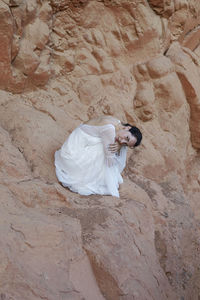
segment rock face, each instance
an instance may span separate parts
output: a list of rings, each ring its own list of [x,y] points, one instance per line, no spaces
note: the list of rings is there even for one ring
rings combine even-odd
[[[26,87],[31,85],[38,86],[46,84],[50,77],[51,73],[49,62],[51,50],[48,46],[49,39],[52,23],[52,9],[47,0],[42,2],[34,0],[27,1],[21,0],[16,1],[6,0],[0,0],[0,42],[1,46],[0,51],[1,55],[0,78],[0,87],[13,92],[23,92]]]
[[[0,261],[0,299],[25,300],[95,300],[165,300],[200,300],[200,272],[199,268],[200,240],[199,224],[200,220],[200,90],[199,86],[200,74],[200,4],[198,0],[179,0],[163,1],[151,0],[79,1],[0,0],[0,188],[1,192]],[[144,138],[140,148],[128,152],[127,166],[123,174],[124,183],[120,188],[120,198],[96,195],[86,197],[75,194],[64,188],[57,181],[54,169],[54,153],[62,144],[73,129],[82,122],[101,114],[110,114],[141,128]]]

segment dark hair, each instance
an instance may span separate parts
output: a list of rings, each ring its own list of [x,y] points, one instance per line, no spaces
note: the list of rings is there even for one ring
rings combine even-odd
[[[142,134],[140,130],[136,127],[131,125],[128,123],[122,125],[126,126],[130,126],[131,128],[129,130],[133,136],[137,139],[137,141],[134,146],[135,147],[139,146],[141,142],[142,138]]]

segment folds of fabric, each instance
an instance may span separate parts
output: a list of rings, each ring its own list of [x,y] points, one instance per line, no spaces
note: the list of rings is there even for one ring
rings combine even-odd
[[[82,125],[74,130],[62,146],[60,150],[56,151],[55,156],[56,175],[58,179],[64,187],[68,187],[69,189],[82,195],[98,194],[107,195],[111,195],[119,197],[118,187],[123,181],[121,174],[122,171],[125,166],[126,156],[126,147],[122,147],[119,155],[112,154],[108,153],[107,148],[110,140],[114,142],[115,133],[114,126],[110,124],[103,126],[94,126]],[[108,157],[110,157],[112,164],[108,163]]]

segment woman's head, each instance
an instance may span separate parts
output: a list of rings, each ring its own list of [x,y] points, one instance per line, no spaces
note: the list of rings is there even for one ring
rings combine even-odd
[[[142,134],[140,130],[136,127],[131,125],[127,123],[126,124],[122,124],[123,127],[117,133],[116,139],[120,144],[125,145],[131,148],[136,147],[139,145],[140,145],[142,138]]]

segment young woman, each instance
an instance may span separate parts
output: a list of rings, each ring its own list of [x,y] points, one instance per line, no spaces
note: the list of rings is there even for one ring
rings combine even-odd
[[[139,145],[142,139],[142,135],[139,129],[129,124],[123,124],[117,119],[111,116],[104,116],[90,120],[86,123],[82,124],[72,132],[63,145],[60,150],[56,151],[55,156],[56,175],[58,179],[64,187],[68,187],[71,191],[76,192],[82,195],[98,194],[105,195],[110,195],[119,197],[118,187],[123,181],[121,174],[125,166],[126,160],[126,151],[127,147],[133,148]]]

